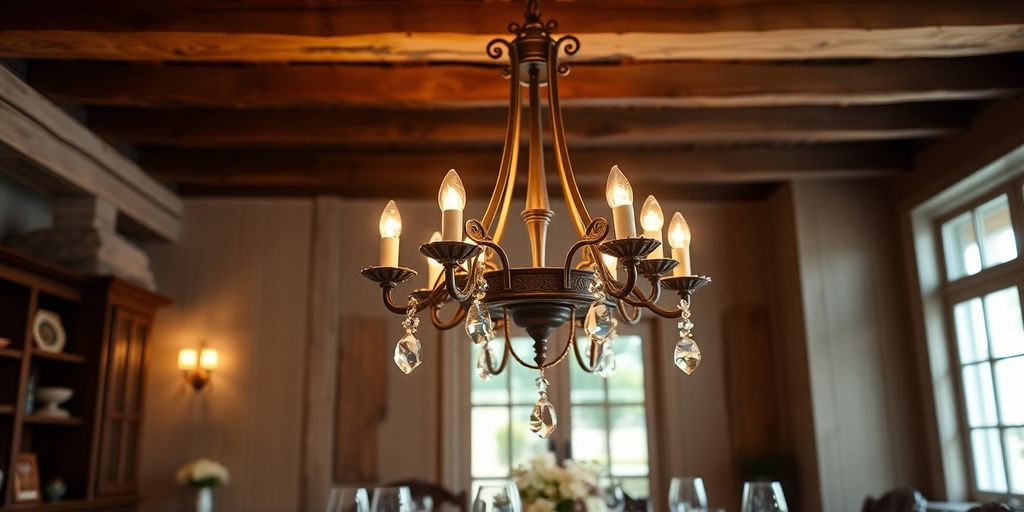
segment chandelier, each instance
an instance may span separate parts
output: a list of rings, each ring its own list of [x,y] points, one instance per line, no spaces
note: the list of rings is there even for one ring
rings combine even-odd
[[[614,238],[605,217],[591,217],[578,190],[568,152],[558,94],[558,78],[569,74],[569,64],[559,61],[559,54],[576,55],[581,45],[575,36],[553,37],[558,22],[542,21],[537,0],[527,0],[524,24],[509,23],[512,40],[494,39],[485,49],[491,59],[509,58],[501,72],[511,83],[506,135],[496,183],[483,217],[462,223],[467,194],[457,173],[451,169],[443,179],[437,199],[442,213],[442,230],[418,248],[428,261],[428,288],[413,290],[404,304],[394,302],[394,289],[417,274],[397,263],[402,218],[394,201],[388,203],[380,219],[381,248],[379,265],[362,269],[362,275],[381,285],[385,307],[404,316],[405,335],[396,343],[394,361],[406,375],[421,364],[421,342],[414,336],[419,324],[418,313],[429,308],[432,325],[443,331],[463,325],[471,341],[480,347],[476,374],[485,381],[505,370],[510,360],[540,373],[534,382],[539,396],[529,417],[531,431],[545,439],[557,428],[556,412],[548,397],[549,382],[543,374],[572,355],[583,371],[609,377],[616,366],[613,343],[619,321],[635,325],[645,309],[663,318],[678,318],[679,339],[672,360],[686,375],[694,372],[702,357],[693,336],[690,306],[693,292],[711,281],[708,277],[691,274],[689,255],[690,231],[681,213],[675,212],[667,229],[672,258],[665,258],[660,236],[665,217],[655,197],[648,196],[641,210],[642,237],[636,235],[632,187],[617,165],[610,169],[605,196],[612,211]],[[547,229],[554,213],[549,206],[543,154],[541,88],[545,88],[556,167],[568,212],[580,238],[567,252],[561,267],[545,266]],[[512,267],[501,243],[515,188],[523,109],[521,87],[528,88],[528,157],[525,209],[520,213],[528,231],[532,260],[529,267]],[[533,338],[532,355],[521,355],[514,350],[509,329],[513,323]],[[677,292],[679,301],[669,310],[657,305],[663,288]],[[442,305],[453,301],[459,305],[452,318],[441,318]],[[564,345],[549,339],[566,324],[569,332]],[[586,335],[586,342],[576,340],[578,326]],[[562,348],[549,355],[549,344]],[[495,342],[497,331],[503,341]]]

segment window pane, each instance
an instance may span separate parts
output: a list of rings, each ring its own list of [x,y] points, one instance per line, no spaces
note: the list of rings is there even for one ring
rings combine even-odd
[[[629,497],[634,499],[647,498],[650,496],[649,487],[649,483],[647,478],[625,478],[620,479],[623,490]]]
[[[571,386],[570,399],[573,404],[593,404],[602,403],[606,400],[605,389],[605,379],[598,375],[585,372],[575,361],[569,361]],[[586,336],[578,339],[581,347],[587,347],[584,355],[589,357],[590,340]],[[616,350],[618,344],[616,340]]]
[[[976,213],[981,226],[984,257],[984,264],[986,268],[1009,261],[1017,257],[1017,247],[1011,223],[1008,199],[1006,195],[1002,195],[977,208]]]
[[[480,352],[481,348],[475,345],[472,349],[472,360],[474,363],[469,370],[471,374],[470,378],[471,388],[470,400],[473,405],[486,404],[507,404],[509,399],[508,390],[508,372],[504,372],[500,375],[492,376],[490,380],[484,381],[477,375],[476,362]],[[493,349],[496,356],[501,357],[495,348]]]
[[[548,451],[548,440],[541,438],[529,430],[529,418],[532,410],[532,406],[512,407],[511,436],[512,434],[512,454],[511,461],[513,467],[519,464],[525,463],[531,457],[536,454]]]
[[[1009,425],[1024,425],[1024,357],[1016,357],[1000,361],[995,363],[995,375],[998,392],[1000,413],[1002,424]]]
[[[1007,429],[1004,434],[1004,441],[1009,467],[1011,492],[1019,494],[1024,494],[1024,428],[1014,428],[1012,429]]]
[[[623,476],[646,475],[648,471],[648,455],[646,421],[644,406],[610,406],[609,411],[611,423],[610,441],[611,449],[611,473],[616,476]]]
[[[989,362],[979,364],[970,365],[963,367],[963,377],[965,393],[965,399],[968,415],[968,422],[971,427],[982,426],[993,426],[997,424],[994,392]]]
[[[992,350],[992,358],[1003,357],[1024,353],[1024,325],[1022,325],[1021,308],[1017,287],[1012,287],[988,294],[984,299],[989,334]]]
[[[509,419],[509,410],[504,407],[482,407],[478,406],[472,408],[471,420],[472,454],[471,472],[473,477],[505,477],[509,472],[509,447],[508,440],[510,424]]]
[[[510,374],[512,390],[511,399],[513,404],[524,405],[532,405],[537,399],[535,380],[539,375],[537,371],[529,369],[520,365],[514,361],[510,361],[505,372]],[[533,339],[526,337],[512,338],[513,347],[518,355],[526,361],[533,362]]]
[[[971,432],[972,447],[978,490],[982,491],[1007,492],[1007,486],[1001,447],[999,439],[999,431],[995,429],[978,429]]]
[[[961,363],[968,363],[980,361],[988,358],[988,347],[983,306],[980,297],[957,304],[954,308],[954,317]]]
[[[981,258],[974,227],[972,213],[966,211],[965,213],[949,221],[942,226],[942,236],[946,261],[948,279],[953,280],[968,275],[975,274],[981,270]]]
[[[577,405],[572,407],[572,459],[580,461],[596,461],[604,466],[608,464],[607,429],[604,406],[589,406]]]
[[[643,353],[641,337],[633,335],[616,337],[613,345],[616,355],[616,368],[614,373],[607,379],[609,391],[609,401],[615,403],[643,403],[645,398]]]

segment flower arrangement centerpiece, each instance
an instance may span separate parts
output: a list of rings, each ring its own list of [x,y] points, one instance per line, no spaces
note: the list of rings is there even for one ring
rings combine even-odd
[[[176,478],[177,482],[182,485],[189,485],[198,489],[196,500],[196,512],[212,512],[212,489],[220,485],[226,485],[229,481],[229,473],[226,467],[219,463],[205,458],[201,458],[183,466],[177,471]]]
[[[558,466],[553,453],[545,452],[535,456],[526,463],[518,467],[512,472],[522,500],[524,512],[607,512],[607,507],[598,484],[600,468],[597,464],[566,460],[563,466]]]

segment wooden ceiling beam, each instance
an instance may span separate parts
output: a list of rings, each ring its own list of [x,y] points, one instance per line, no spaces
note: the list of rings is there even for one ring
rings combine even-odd
[[[107,140],[139,145],[194,147],[271,146],[372,146],[419,145],[498,146],[504,141],[507,109],[401,110],[361,109],[157,109],[130,107],[93,107],[88,112],[88,126]],[[564,113],[570,143],[572,148],[683,144],[724,144],[758,142],[837,142],[871,140],[928,139],[956,133],[966,126],[978,106],[975,102],[952,102],[843,107],[773,107],[728,109],[608,108],[573,109]]]
[[[435,191],[447,168],[458,169],[468,190],[475,195],[486,195],[492,187],[500,153],[492,150],[434,150],[410,149],[382,151],[323,149],[190,149],[145,147],[140,150],[142,166],[158,179],[181,187],[208,190],[294,190],[371,197],[419,197]],[[851,143],[798,147],[748,147],[721,149],[651,148],[639,151],[592,149],[574,152],[573,163],[579,185],[593,191],[602,190],[611,164],[618,164],[629,176],[638,195],[666,187],[683,187],[695,184],[733,184],[779,182],[792,179],[846,179],[895,175],[910,167],[912,146],[900,143]]]
[[[0,55],[24,58],[63,58],[124,60],[357,62],[408,61],[487,62],[483,49],[489,38],[500,36],[508,23],[522,20],[522,3],[461,0],[386,2],[291,2],[260,0],[240,4],[211,0],[164,2],[139,2],[131,0],[9,0],[0,5]],[[626,3],[606,0],[591,2],[548,2],[542,5],[545,18],[559,20],[563,29],[585,40],[579,59],[764,59],[948,57],[1012,52],[1024,49],[1024,3],[1017,1],[982,0],[967,2],[953,0],[868,2],[854,0],[774,2],[681,2],[665,0]]]
[[[1024,66],[1021,54],[955,59],[916,59],[896,61],[813,62],[795,63],[720,62],[651,62],[622,65],[575,65],[570,76],[560,80],[560,95],[565,106],[734,107],[778,105],[845,105],[997,98],[1012,95],[1024,89]],[[140,63],[32,61],[28,70],[31,84],[59,102],[90,105],[179,106],[229,107],[352,106],[381,108],[500,107],[508,104],[508,82],[500,78],[495,68],[463,65],[396,66],[358,65],[292,65],[240,66]]]

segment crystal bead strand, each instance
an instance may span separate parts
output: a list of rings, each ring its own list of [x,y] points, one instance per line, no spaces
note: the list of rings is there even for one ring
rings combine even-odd
[[[405,318],[402,323],[406,333],[396,344],[394,355],[394,360],[396,364],[403,373],[409,374],[421,364],[421,342],[414,336],[419,325],[419,320],[416,316],[416,307],[418,303],[415,299],[411,299]]]
[[[693,338],[692,331],[694,325],[690,319],[691,317],[690,304],[684,299],[680,299],[681,318],[677,325],[679,329],[680,340],[676,344],[674,352],[674,362],[685,374],[690,375],[695,371],[701,360],[701,352],[696,342]]]
[[[589,290],[594,296],[594,300],[586,313],[584,324],[584,330],[596,344],[602,344],[614,335],[617,321],[614,317],[612,309],[605,303],[606,295],[603,281],[600,272],[595,269],[594,277],[589,286]]]
[[[489,311],[482,301],[486,295],[488,285],[484,277],[485,267],[485,262],[481,260],[478,264],[473,294],[473,301],[468,309],[465,324],[465,329],[471,340],[478,345],[485,344],[494,338],[493,323]]]
[[[546,439],[554,432],[557,426],[557,419],[554,407],[547,398],[547,391],[550,384],[544,375],[544,371],[542,369],[539,375],[535,380],[535,385],[539,395],[538,399],[535,403],[530,416],[530,430],[542,438]]]

